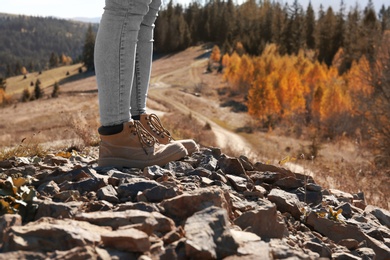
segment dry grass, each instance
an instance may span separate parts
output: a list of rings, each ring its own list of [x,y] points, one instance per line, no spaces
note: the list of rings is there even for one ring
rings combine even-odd
[[[164,115],[161,119],[165,128],[169,130],[174,138],[175,139],[193,139],[198,143],[204,146],[215,146],[215,136],[211,129],[205,125],[201,125],[197,120],[193,118],[191,114],[185,114],[174,112],[176,113],[168,113]]]
[[[42,71],[42,73],[36,72],[27,74],[27,79],[22,75],[7,78],[7,86],[6,91],[8,95],[13,95],[22,93],[24,89],[31,89],[30,83],[32,82],[35,83],[38,78],[41,82],[41,88],[44,89],[50,86],[54,85],[55,82],[60,82],[60,81],[73,76],[79,74],[78,70],[83,65],[79,64],[74,64],[76,65],[63,66],[53,69],[45,71]],[[69,75],[66,73],[69,72]]]
[[[5,160],[14,157],[32,157],[37,156],[41,157],[45,156],[48,152],[35,138],[37,134],[33,134],[33,135],[27,138],[23,138],[19,145],[18,145],[14,147],[4,147],[0,148],[0,160]]]

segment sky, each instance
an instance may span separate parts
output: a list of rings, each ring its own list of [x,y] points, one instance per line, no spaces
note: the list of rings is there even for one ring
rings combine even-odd
[[[103,8],[106,0],[0,0],[0,13],[6,13],[39,16],[52,16],[62,18],[71,18],[80,17],[93,18],[100,17],[103,12]],[[340,5],[340,0],[311,0],[313,7],[317,9],[321,3],[326,8],[328,8],[330,4],[335,10],[338,10]],[[355,6],[356,2],[359,2],[360,7],[363,9],[367,4],[368,0],[344,0],[347,6]],[[372,0],[377,12],[384,3],[386,7],[390,6],[390,0]],[[305,10],[310,0],[298,0]],[[174,0],[175,3],[187,4],[192,0]],[[278,0],[279,2],[291,4],[294,0]],[[237,1],[245,1],[243,0],[234,0]],[[163,0],[166,2],[170,0]]]

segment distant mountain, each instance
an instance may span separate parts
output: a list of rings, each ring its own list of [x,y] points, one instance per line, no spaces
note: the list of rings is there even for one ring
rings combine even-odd
[[[73,17],[75,18],[71,18],[70,20],[82,22],[87,23],[100,23],[100,21],[101,17],[88,18],[86,17]]]
[[[70,57],[75,61],[79,60],[82,54],[86,32],[91,23],[96,33],[98,27],[98,23],[76,21],[50,17],[40,17],[8,14],[0,13],[0,77],[9,76],[17,74],[20,67],[26,67],[28,71],[38,71],[46,68],[53,53],[57,55],[63,54]]]

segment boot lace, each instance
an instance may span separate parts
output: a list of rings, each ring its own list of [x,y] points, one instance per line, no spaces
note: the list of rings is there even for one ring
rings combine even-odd
[[[146,118],[148,122],[148,124],[152,130],[152,131],[156,132],[156,134],[161,136],[163,139],[165,135],[166,136],[167,136],[169,141],[173,139],[169,131],[163,127],[162,123],[156,114],[149,114]]]
[[[135,135],[137,135],[143,149],[146,155],[148,155],[147,150],[148,147],[153,147],[157,142],[158,144],[158,140],[153,137],[142,125],[141,123],[137,121],[132,121],[135,123],[129,127],[133,128],[131,130],[131,132]]]

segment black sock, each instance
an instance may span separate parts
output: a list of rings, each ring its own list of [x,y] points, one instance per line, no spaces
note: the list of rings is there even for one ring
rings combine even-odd
[[[121,132],[122,132],[123,128],[123,124],[118,124],[120,125],[104,126],[99,127],[98,131],[100,135],[112,135],[117,134]]]
[[[142,115],[133,115],[132,118],[134,120],[138,120],[139,121],[140,120],[140,116]]]

